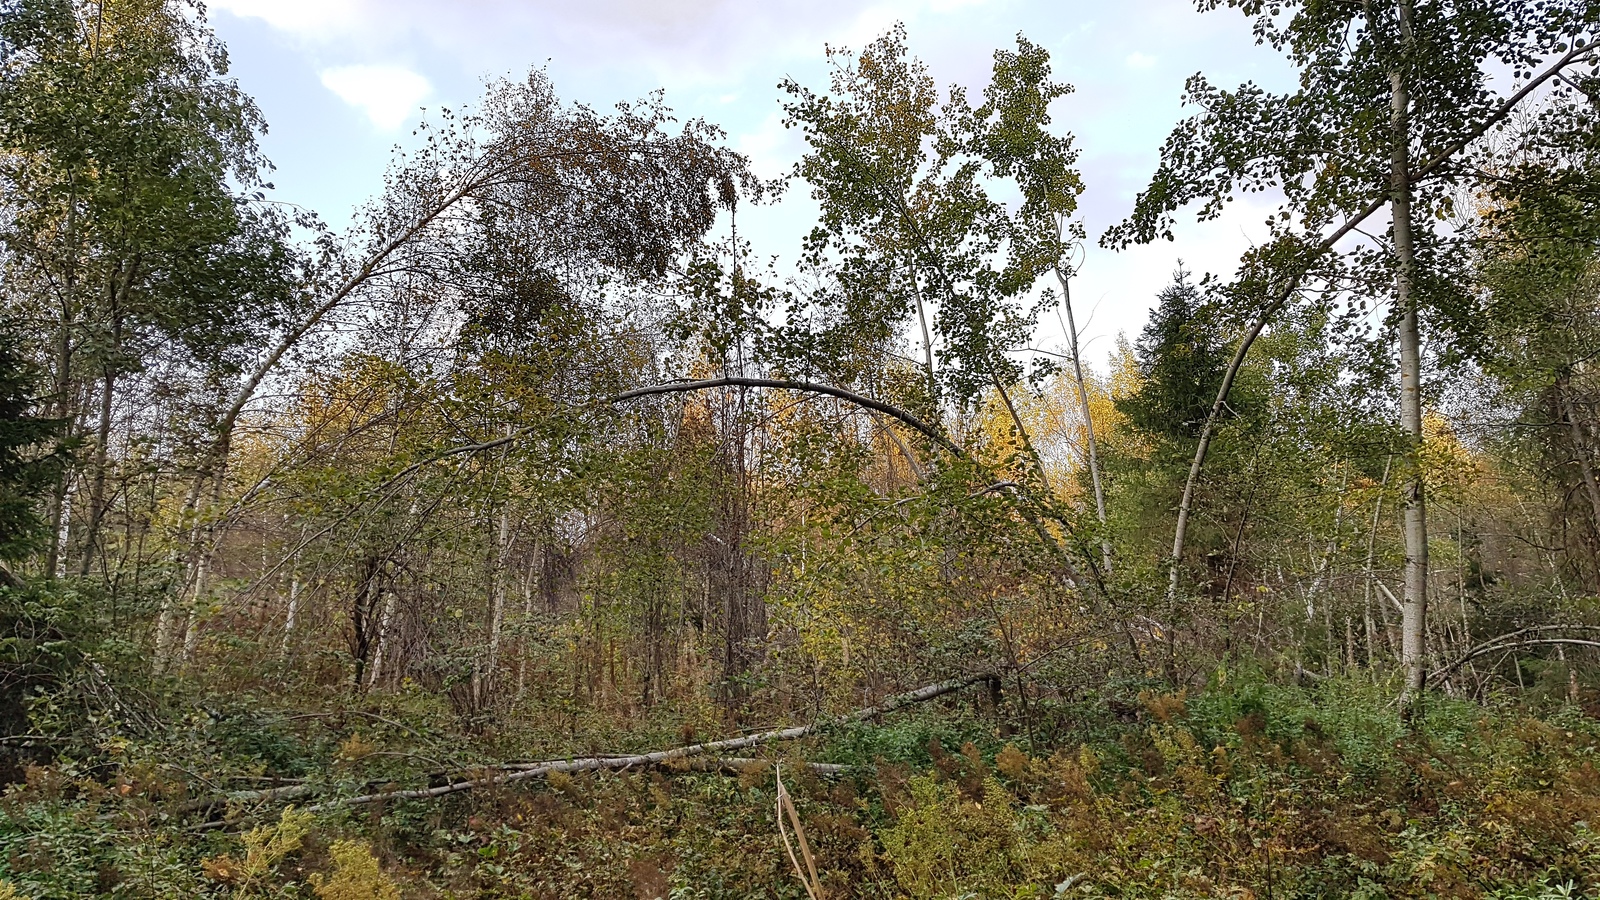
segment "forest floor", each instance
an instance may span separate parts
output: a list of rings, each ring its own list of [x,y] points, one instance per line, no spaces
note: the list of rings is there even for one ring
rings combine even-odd
[[[719,736],[713,711],[663,708],[648,716],[606,718],[557,705],[467,727],[446,706],[424,694],[342,697],[171,694],[159,701],[101,684],[76,696],[100,700],[87,714],[42,702],[32,714],[42,732],[73,727],[49,762],[27,765],[0,803],[0,897],[571,898],[806,898],[808,887],[826,898],[1276,897],[1595,897],[1600,881],[1600,723],[1578,703],[1552,701],[1544,710],[1432,698],[1412,729],[1403,727],[1387,689],[1353,677],[1287,687],[1254,675],[1220,673],[1204,692],[1033,699],[1025,716],[986,690],[966,690],[865,720],[842,720],[808,737],[756,747],[736,760],[674,762],[594,773],[555,772],[506,784],[489,764],[660,750]],[[340,805],[340,798],[452,784],[465,777],[484,783],[440,797]],[[778,827],[779,773],[802,830]]]

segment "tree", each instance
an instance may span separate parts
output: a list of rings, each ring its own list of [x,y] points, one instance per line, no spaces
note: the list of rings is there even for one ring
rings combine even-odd
[[[1438,4],[1399,0],[1353,4],[1269,4],[1238,0],[1228,3],[1252,18],[1257,39],[1284,53],[1300,72],[1299,88],[1279,95],[1249,83],[1229,92],[1196,75],[1186,84],[1185,99],[1206,111],[1179,124],[1167,140],[1157,172],[1126,222],[1108,231],[1102,242],[1115,246],[1170,236],[1173,212],[1198,200],[1202,219],[1215,218],[1237,194],[1273,189],[1285,194],[1281,212],[1272,221],[1274,240],[1246,258],[1237,292],[1254,322],[1241,341],[1203,429],[1176,528],[1172,565],[1175,585],[1194,482],[1204,461],[1211,430],[1250,344],[1308,279],[1389,297],[1398,346],[1400,424],[1406,443],[1402,467],[1407,560],[1403,619],[1407,698],[1422,690],[1426,667],[1427,553],[1426,503],[1421,474],[1423,387],[1421,319],[1424,310],[1446,321],[1461,317],[1450,269],[1458,260],[1447,232],[1430,224],[1448,216],[1457,190],[1473,181],[1474,171],[1460,163],[1478,139],[1565,71],[1597,63],[1592,42],[1597,10],[1583,2]],[[1344,256],[1330,252],[1384,208],[1391,218],[1388,235]],[[1527,79],[1508,96],[1493,91],[1491,68],[1498,63]],[[1385,282],[1362,282],[1371,269],[1383,273]]]
[[[1118,401],[1118,407],[1133,426],[1168,439],[1192,440],[1199,435],[1227,364],[1227,352],[1223,336],[1190,277],[1190,272],[1180,268],[1157,296],[1157,305],[1134,348],[1142,378],[1137,392]]]
[[[831,95],[821,95],[790,80],[781,85],[792,99],[785,105],[789,125],[804,130],[810,150],[796,168],[822,206],[822,220],[806,241],[806,263],[816,268],[831,267],[840,293],[817,296],[816,303],[839,303],[841,321],[878,320],[886,342],[914,318],[921,338],[922,364],[930,396],[966,403],[988,388],[1004,393],[1023,372],[1005,353],[1022,344],[1033,320],[1017,303],[1031,279],[1007,278],[989,260],[1004,247],[1007,235],[1005,210],[985,194],[980,177],[985,166],[962,131],[966,102],[958,94],[940,111],[935,84],[919,61],[908,57],[903,27],[898,26],[854,56],[843,50],[829,50],[834,67]]]
[[[156,634],[158,668],[165,665],[180,629],[180,610],[204,597],[216,519],[226,511],[221,498],[235,432],[263,384],[339,310],[368,304],[380,307],[425,285],[467,313],[479,311],[489,296],[469,299],[472,286],[482,284],[484,251],[496,234],[533,243],[522,251],[536,258],[514,291],[536,294],[553,286],[596,288],[633,281],[643,285],[665,278],[714,223],[719,210],[752,185],[741,158],[715,145],[722,133],[701,121],[687,122],[677,134],[667,130],[673,119],[659,96],[603,116],[586,107],[561,104],[548,80],[537,72],[522,82],[501,82],[491,87],[481,111],[458,118],[446,112],[418,152],[395,163],[383,194],[348,238],[319,235],[319,257],[309,268],[297,306],[264,341],[260,353],[210,420],[183,506],[189,527],[184,595],[163,607]]]
[[[1586,521],[1580,552],[1569,555],[1591,588],[1600,577],[1588,564],[1600,543],[1600,481],[1594,455],[1596,394],[1591,362],[1600,333],[1600,262],[1596,212],[1600,207],[1600,181],[1594,95],[1575,91],[1549,99],[1542,110],[1523,118],[1486,162],[1499,177],[1474,224],[1474,273],[1483,290],[1483,307],[1475,320],[1467,355],[1491,374],[1516,416],[1512,429],[1534,448],[1540,471],[1560,490],[1562,519]]]
[[[14,332],[0,331],[0,577],[12,578],[4,563],[14,562],[37,550],[49,524],[41,513],[40,504],[59,477],[59,472],[66,460],[66,448],[58,443],[64,423],[37,415],[37,391],[40,379],[32,364],[19,350],[20,343]]]
[[[49,359],[51,414],[92,444],[81,469],[65,469],[50,502],[52,529],[44,570],[53,575],[64,550],[78,553],[77,573],[87,574],[102,546],[115,421],[135,411],[117,408],[151,387],[129,385],[155,367],[166,383],[184,381],[184,369],[212,383],[236,371],[253,340],[285,307],[294,260],[285,245],[285,223],[272,208],[259,205],[265,163],[254,142],[262,123],[253,103],[225,78],[226,57],[187,4],[162,0],[21,0],[7,5],[0,17],[0,180],[5,186],[6,307],[37,330],[35,352]],[[59,545],[64,531],[71,534],[73,547]],[[70,504],[77,520],[62,521]]]
[[[1073,91],[1072,86],[1051,80],[1049,53],[1018,34],[1016,51],[996,50],[991,81],[983,91],[984,102],[977,110],[967,111],[964,96],[958,91],[952,98],[958,133],[967,153],[985,162],[991,176],[1013,180],[1024,200],[1009,217],[1007,232],[1009,257],[1004,279],[1023,290],[1030,289],[1041,274],[1053,274],[1061,292],[1061,309],[1083,433],[1082,458],[1089,477],[1098,520],[1103,529],[1107,516],[1097,438],[1070,290],[1074,269],[1070,256],[1085,234],[1081,223],[1072,220],[1083,185],[1075,166],[1078,154],[1071,135],[1050,134],[1050,105]],[[1110,544],[1102,539],[1102,565],[1108,572],[1112,566]]]

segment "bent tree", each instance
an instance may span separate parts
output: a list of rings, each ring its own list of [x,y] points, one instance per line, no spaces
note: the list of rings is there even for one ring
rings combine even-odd
[[[1268,4],[1254,0],[1231,0],[1226,4],[1251,17],[1258,40],[1283,54],[1299,73],[1297,88],[1279,94],[1250,83],[1226,91],[1198,73],[1187,82],[1183,100],[1203,110],[1177,125],[1164,145],[1157,170],[1128,220],[1108,230],[1101,243],[1114,247],[1171,238],[1176,210],[1198,202],[1200,220],[1214,220],[1237,196],[1274,190],[1283,197],[1270,223],[1272,240],[1246,256],[1228,295],[1242,301],[1236,313],[1248,323],[1200,436],[1177,518],[1169,574],[1169,593],[1177,593],[1193,493],[1218,419],[1249,348],[1278,312],[1309,284],[1389,301],[1399,360],[1399,407],[1403,445],[1397,473],[1403,499],[1405,558],[1401,653],[1407,699],[1423,688],[1426,673],[1427,527],[1422,467],[1423,321],[1439,322],[1438,337],[1447,339],[1450,323],[1462,320],[1468,302],[1451,273],[1461,264],[1460,242],[1448,226],[1455,199],[1484,177],[1470,163],[1482,136],[1565,74],[1597,66],[1593,37],[1599,10],[1580,0],[1534,3],[1493,0],[1450,4],[1412,0]],[[1388,230],[1374,234],[1362,226],[1388,212]],[[1202,11],[1224,5],[1218,0],[1200,0]]]
[[[485,285],[467,263],[480,257],[485,237],[512,220],[531,244],[537,274],[601,284],[618,279],[644,284],[667,276],[682,254],[710,231],[720,208],[749,183],[742,159],[715,145],[722,133],[697,119],[671,132],[672,115],[656,98],[603,116],[584,106],[563,104],[541,72],[493,87],[479,113],[444,117],[441,124],[424,130],[424,145],[391,169],[384,192],[352,234],[341,240],[325,233],[318,242],[321,253],[301,287],[298,309],[265,342],[210,426],[210,438],[195,462],[183,514],[189,526],[183,596],[165,601],[156,628],[156,668],[165,668],[183,632],[192,632],[194,611],[207,594],[207,571],[218,525],[229,517],[221,499],[235,433],[261,388],[296,350],[335,326],[336,313],[350,308],[380,309],[407,292],[430,291],[442,299],[458,299]]]
[[[1029,259],[1026,273],[993,264],[996,257],[1011,251],[1012,221],[1006,209],[986,193],[982,178],[995,164],[985,151],[1011,149],[990,120],[997,112],[992,105],[973,113],[958,90],[941,106],[936,86],[919,61],[908,56],[903,28],[896,28],[854,56],[842,50],[830,51],[834,69],[830,95],[819,94],[790,80],[782,85],[792,99],[784,106],[790,124],[803,130],[810,149],[795,171],[810,184],[823,212],[805,247],[809,266],[831,269],[838,285],[837,297],[818,295],[815,305],[836,304],[838,321],[876,320],[883,345],[914,318],[921,342],[923,376],[932,402],[968,403],[992,388],[1004,401],[1025,451],[1034,454],[1008,393],[1024,373],[1007,352],[1025,345],[1034,317],[1020,302],[1039,262]],[[1070,211],[1077,177],[1069,156],[1061,161],[1058,205]],[[1016,65],[998,56],[996,86],[990,93],[1003,103],[1007,69]],[[1049,70],[1046,64],[1020,89],[1035,91]]]

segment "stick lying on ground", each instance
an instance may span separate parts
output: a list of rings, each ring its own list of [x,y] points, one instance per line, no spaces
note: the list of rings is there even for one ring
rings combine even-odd
[[[690,758],[677,763],[692,771],[741,773],[764,771],[773,767],[772,761],[753,757],[716,757],[714,758]],[[811,762],[797,763],[786,763],[792,766],[802,766],[818,776],[831,777],[846,775],[862,769],[852,765]]]
[[[681,762],[697,770],[742,770],[764,764],[764,760],[723,754],[771,743],[801,739],[840,722],[865,721],[910,705],[938,698],[978,683],[995,681],[996,676],[987,673],[958,678],[930,685],[836,719],[650,753],[618,756],[598,756],[527,763],[508,763],[486,767],[489,773],[477,778],[467,778],[434,787],[381,792],[327,801],[308,808],[317,811],[397,800],[430,799],[489,786],[546,777],[551,774],[624,769],[666,765]],[[192,812],[232,803],[275,802],[295,800],[321,792],[324,788],[306,783],[275,788],[235,792],[188,802],[182,810]],[[810,762],[807,766],[817,775],[842,775],[851,769],[847,766]]]

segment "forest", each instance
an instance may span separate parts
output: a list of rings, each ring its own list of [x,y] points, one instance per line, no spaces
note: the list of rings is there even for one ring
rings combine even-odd
[[[1066,84],[1041,43],[975,48],[988,80],[965,88],[919,62],[911,29],[895,25],[861,47],[823,46],[828,82],[785,79],[771,94],[805,153],[781,179],[761,178],[715,122],[679,118],[664,92],[602,108],[566,100],[545,69],[490,83],[470,109],[432,110],[348,228],[272,199],[263,118],[195,0],[0,0],[0,898],[917,898],[1552,898],[1600,896],[1600,51],[1600,4],[1579,0],[1196,0],[1200,13],[1251,35],[1295,73],[1286,92],[1193,75],[1146,187],[1107,231],[1087,228]],[[1235,260],[1189,259],[1105,361],[1079,351],[1085,308],[1072,294],[1084,255],[1174,239],[1179,222],[1218,220],[1235,200],[1270,204],[1269,236]],[[817,212],[800,247],[757,246],[738,217],[788,195],[809,197]]]

